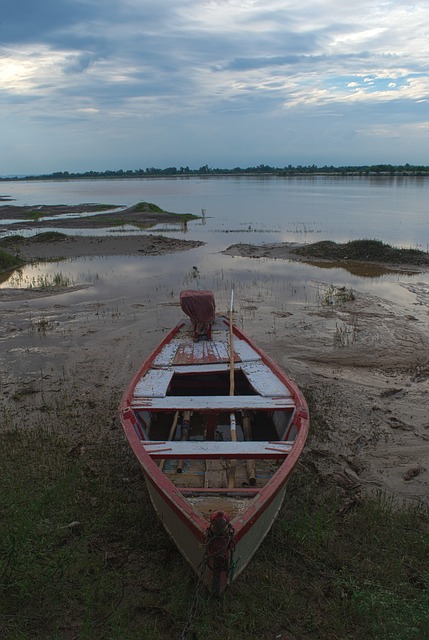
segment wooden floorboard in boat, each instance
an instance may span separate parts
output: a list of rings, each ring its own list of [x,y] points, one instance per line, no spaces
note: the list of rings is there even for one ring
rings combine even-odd
[[[182,473],[177,473],[179,460],[169,460],[165,462],[164,473],[175,486],[188,489],[195,488],[211,488],[215,489],[228,487],[228,461],[219,459],[221,460],[186,460],[183,462]],[[277,470],[278,466],[274,461],[268,460],[262,460],[257,462],[256,471],[256,481],[255,488],[262,488],[269,480]],[[234,488],[249,487],[249,479],[247,473],[246,460],[236,460],[235,462],[234,484]]]
[[[205,466],[204,487],[209,488],[223,488],[227,487],[227,464],[225,460],[219,459],[220,460],[205,460]]]
[[[179,460],[170,460],[165,464],[164,473],[175,486],[187,488],[200,488],[204,487],[204,475],[205,469],[204,460],[187,460],[183,461],[182,472],[178,473],[177,471]]]
[[[210,516],[213,512],[222,511],[228,514],[229,518],[231,519],[242,513],[248,508],[251,497],[247,498],[222,496],[193,496],[188,498],[187,498],[194,509],[202,515],[205,519],[209,520]]]

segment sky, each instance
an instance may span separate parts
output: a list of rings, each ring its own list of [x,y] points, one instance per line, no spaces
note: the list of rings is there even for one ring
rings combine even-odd
[[[293,165],[429,164],[429,0],[354,0],[133,0],[16,0],[3,4],[0,13],[0,175],[34,175],[62,171],[93,171],[177,167],[242,168],[262,164],[278,167]]]

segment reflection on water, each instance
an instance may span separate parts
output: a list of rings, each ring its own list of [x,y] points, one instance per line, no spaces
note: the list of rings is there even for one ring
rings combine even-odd
[[[4,284],[4,286],[8,287],[13,285],[7,284],[14,275],[16,271],[10,271],[6,272],[0,273],[0,285]]]
[[[400,275],[408,276],[412,275],[416,275],[421,272],[417,269],[413,270],[409,269],[392,268],[381,264],[373,263],[349,261],[314,261],[308,260],[307,263],[317,267],[320,269],[343,269],[352,275],[362,278],[379,278],[383,276],[391,274],[395,276]]]
[[[274,296],[283,300],[285,311],[291,304],[316,301],[321,282],[368,292],[399,302],[412,299],[411,289],[399,285],[401,279],[413,284],[420,276],[390,271],[386,267],[352,263],[332,263],[316,264],[279,260],[236,258],[220,254],[230,245],[236,243],[309,242],[326,239],[342,242],[360,238],[377,238],[391,244],[428,250],[429,246],[429,219],[427,215],[429,180],[368,178],[347,178],[316,176],[287,178],[250,176],[241,177],[110,180],[88,180],[53,182],[12,182],[7,184],[8,193],[18,205],[63,204],[79,204],[83,202],[107,202],[127,207],[143,200],[155,203],[167,211],[201,214],[202,218],[183,225],[157,225],[145,232],[130,225],[100,230],[75,229],[66,231],[78,235],[102,235],[153,233],[168,234],[183,239],[204,241],[206,245],[189,251],[161,256],[126,256],[83,258],[24,267],[14,286],[26,286],[32,282],[49,282],[59,274],[72,282],[93,285],[85,289],[67,294],[75,301],[127,296],[139,300],[160,293],[176,301],[182,288],[212,288],[225,294],[225,307],[232,287],[244,302],[251,288],[256,288],[260,300],[266,303]],[[21,232],[31,235],[39,231],[62,230],[44,228]],[[13,286],[8,278],[0,287]]]
[[[244,177],[146,179],[15,182],[7,183],[8,195],[15,198],[15,205],[66,204],[79,204],[83,202],[108,202],[113,205],[130,206],[140,201],[154,202],[166,211],[200,214],[204,210],[203,220],[189,222],[186,231],[175,228],[172,233],[187,233],[189,238],[225,245],[224,235],[233,236],[230,242],[311,242],[315,240],[330,239],[339,242],[362,238],[375,238],[394,245],[429,250],[429,219],[427,215],[427,205],[429,193],[429,179],[368,177],[304,176],[285,178],[273,176],[248,176]],[[253,233],[256,239],[249,240]]]
[[[206,247],[200,247],[186,252],[156,256],[129,256],[87,257],[25,266],[8,278],[0,287],[48,287],[52,284],[66,283],[76,285],[82,284],[91,286],[82,290],[64,294],[75,302],[119,298],[134,299],[137,304],[147,297],[179,299],[179,293],[183,288],[213,289],[223,294],[226,311],[231,289],[235,289],[237,297],[245,304],[247,298],[254,303],[256,288],[257,299],[266,304],[279,299],[284,300],[283,309],[285,313],[292,304],[317,303],[325,286],[347,287],[359,292],[367,292],[399,302],[411,300],[411,289],[397,285],[405,278],[410,285],[421,279],[421,275],[401,274],[397,272],[363,276],[337,264],[329,266],[329,281],[326,281],[327,270],[308,263],[278,260],[232,257],[208,251]]]

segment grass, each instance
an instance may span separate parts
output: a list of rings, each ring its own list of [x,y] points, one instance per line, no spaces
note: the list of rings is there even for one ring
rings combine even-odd
[[[149,502],[145,486],[115,418],[115,401],[108,407],[67,388],[54,402],[42,392],[16,399],[13,411],[4,409],[0,427],[0,559],[0,636],[6,640],[49,639],[164,640],[181,637],[195,590],[195,577],[163,530]],[[222,639],[355,640],[421,640],[428,638],[429,600],[429,512],[413,507],[399,508],[381,495],[363,499],[324,482],[304,460],[290,482],[287,501],[272,529],[248,568],[220,601],[203,594],[191,637],[210,640]],[[319,430],[315,413],[314,438]]]
[[[0,248],[0,272],[5,274],[6,279],[9,279],[9,286],[14,287],[22,287],[25,281],[26,288],[33,289],[51,289],[66,288],[75,285],[72,279],[61,272],[57,272],[52,274],[46,274],[24,279],[20,269],[26,262],[17,255],[12,254]],[[26,240],[30,242],[54,242],[63,240],[67,237],[65,234],[54,232],[40,233]],[[8,248],[12,247],[15,252],[19,252],[19,244],[26,239],[18,235],[14,235],[0,240],[0,245]]]
[[[429,257],[428,253],[415,249],[410,249],[396,248],[389,245],[378,240],[364,239],[360,239],[341,244],[330,241],[323,241],[298,247],[291,248],[293,253],[304,256],[327,259],[366,261],[418,265],[429,264]]]
[[[319,293],[320,300],[322,305],[328,305],[337,306],[355,300],[355,295],[352,289],[344,286],[336,286],[332,284],[321,286]]]
[[[157,205],[153,203],[143,201],[138,203],[132,208],[137,212],[149,212],[166,213],[162,208]]]
[[[22,242],[26,241],[34,243],[43,242],[57,242],[65,239],[68,235],[57,232],[46,232],[38,234],[29,238],[25,238],[20,235],[16,235],[10,236],[0,239],[0,273],[6,273],[11,272],[15,269],[24,265],[26,261],[19,257],[19,246]],[[54,274],[54,277],[46,276],[46,278],[40,277],[41,282],[38,284],[34,282],[32,286],[42,287],[49,286],[59,286],[63,287],[71,285],[64,281],[60,274]],[[14,253],[10,253],[7,249],[12,249]]]
[[[48,232],[43,232],[30,237],[28,241],[36,243],[55,242],[63,241],[69,236],[60,232],[50,231]]]
[[[17,267],[22,266],[23,262],[19,257],[1,249],[0,250],[0,273],[5,272],[11,271]]]
[[[28,276],[24,277],[22,271],[18,271],[9,278],[9,286],[22,288],[31,289],[60,289],[74,286],[75,282],[69,277],[60,272],[41,274],[32,277]]]
[[[154,203],[144,202],[145,201],[137,203],[133,208],[133,211],[137,213],[147,212],[158,213],[163,213],[176,217],[182,221],[188,221],[198,219],[200,216],[188,213],[180,213],[180,214],[168,212],[164,210]]]
[[[26,218],[31,219],[29,220],[37,221],[45,215],[47,215],[46,214],[38,210],[32,210],[34,211],[30,211],[26,214]]]

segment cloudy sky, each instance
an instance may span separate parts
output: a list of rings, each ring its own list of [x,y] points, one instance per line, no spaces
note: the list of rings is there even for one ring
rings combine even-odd
[[[303,164],[323,165],[393,163],[429,164],[429,0],[354,0],[109,0],[16,0],[3,4],[0,15],[0,175],[76,171],[178,166],[245,167],[264,163],[275,166]]]

